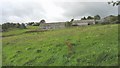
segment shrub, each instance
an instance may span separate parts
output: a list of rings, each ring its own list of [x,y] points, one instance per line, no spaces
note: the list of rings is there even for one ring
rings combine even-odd
[[[72,26],[72,22],[66,22],[65,25],[67,27],[71,27]]]

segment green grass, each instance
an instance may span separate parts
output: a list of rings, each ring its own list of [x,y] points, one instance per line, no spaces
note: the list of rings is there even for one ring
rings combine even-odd
[[[52,30],[43,32],[25,33],[26,31],[31,30],[37,29],[40,27],[29,27],[28,29],[24,29],[20,30],[21,29],[15,29],[14,31],[4,32],[3,35],[4,36],[2,40],[3,44],[3,65],[5,66],[9,65],[10,66],[24,66],[22,65],[29,66],[111,66],[118,65],[118,25],[116,24],[112,25],[97,25],[81,27],[74,27],[62,29]],[[69,54],[68,48],[66,42],[69,38],[69,41],[73,47],[72,46],[73,53],[71,54]]]

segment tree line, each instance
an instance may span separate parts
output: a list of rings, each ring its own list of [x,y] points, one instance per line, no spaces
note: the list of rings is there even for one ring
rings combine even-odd
[[[95,15],[94,17],[90,16],[86,17],[84,15],[83,19],[82,17],[81,20],[89,20],[93,19],[96,20],[100,20],[101,19],[100,15]]]
[[[26,27],[24,23],[20,24],[21,23],[12,23],[8,22],[3,24],[2,25],[2,32],[4,32],[10,29],[17,28],[22,29],[26,29]]]
[[[37,23],[33,22],[23,23],[19,24],[21,23],[16,23],[8,22],[4,23],[0,26],[2,26],[2,32],[8,31],[8,30],[16,28],[22,29],[26,29],[27,27],[25,26],[39,26],[41,22],[42,23],[45,23],[45,20],[43,18],[41,21]]]

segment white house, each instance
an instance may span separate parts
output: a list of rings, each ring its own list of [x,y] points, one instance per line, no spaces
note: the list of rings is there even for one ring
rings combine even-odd
[[[65,22],[54,22],[52,23],[41,23],[40,26],[41,29],[54,29],[65,28]]]
[[[72,23],[73,27],[75,24],[76,26],[89,25],[95,24],[95,20],[74,20]]]

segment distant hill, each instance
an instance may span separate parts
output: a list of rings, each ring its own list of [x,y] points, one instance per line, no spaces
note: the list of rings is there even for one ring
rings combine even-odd
[[[117,16],[112,15],[108,16],[104,18],[103,17],[103,22],[109,24],[109,23],[113,24],[118,22],[118,16]]]

